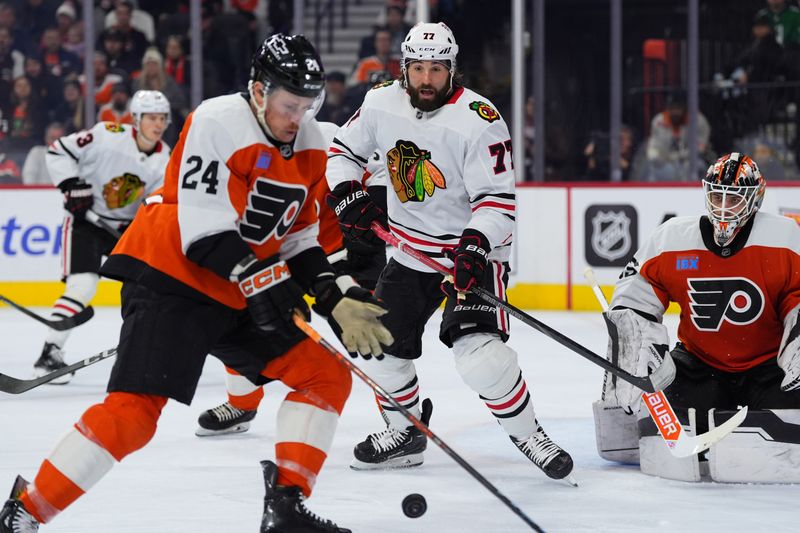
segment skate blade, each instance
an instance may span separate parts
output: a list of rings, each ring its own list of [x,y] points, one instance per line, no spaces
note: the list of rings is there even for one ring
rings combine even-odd
[[[360,471],[375,470],[386,470],[410,468],[422,465],[423,463],[423,453],[418,453],[391,459],[387,461],[379,463],[366,463],[354,458],[350,466],[351,469]]]
[[[250,422],[244,422],[231,427],[220,430],[212,430],[200,427],[196,429],[195,435],[199,437],[206,437],[228,435],[242,433],[248,431],[250,426]]]

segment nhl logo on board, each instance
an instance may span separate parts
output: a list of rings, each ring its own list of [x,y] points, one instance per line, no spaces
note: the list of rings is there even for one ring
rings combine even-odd
[[[585,254],[587,263],[592,266],[616,267],[625,265],[638,247],[637,239],[638,229],[638,218],[635,208],[630,205],[590,205],[585,212]]]

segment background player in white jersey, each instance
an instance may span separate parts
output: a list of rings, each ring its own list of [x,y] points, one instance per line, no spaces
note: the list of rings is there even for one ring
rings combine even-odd
[[[517,447],[550,477],[563,479],[572,469],[572,457],[550,440],[536,420],[530,394],[517,361],[517,353],[505,344],[508,337],[508,315],[466,292],[477,284],[505,298],[510,248],[515,222],[515,177],[511,158],[512,145],[506,124],[489,101],[459,84],[456,69],[457,44],[451,30],[443,23],[420,23],[410,30],[402,46],[402,79],[377,86],[367,94],[362,106],[338,132],[329,151],[327,176],[331,192],[327,201],[338,215],[343,232],[366,250],[383,247],[383,242],[368,228],[373,220],[387,225],[393,233],[434,257],[452,259],[454,282],[442,285],[443,277],[401,253],[390,260],[380,277],[375,292],[390,308],[384,320],[396,340],[383,360],[362,363],[366,372],[414,414],[427,422],[432,407],[429,401],[420,402],[418,381],[413,360],[421,355],[421,339],[425,325],[444,298],[439,285],[448,293],[439,339],[453,350],[456,366],[465,383],[478,394]],[[384,399],[378,398],[388,429],[371,435],[355,447],[353,469],[368,469],[421,465],[427,439]],[[377,150],[385,157],[392,188],[387,191],[388,216],[376,205],[358,181],[370,155]]]
[[[322,469],[352,383],[349,368],[295,326],[295,312],[309,315],[303,293],[316,295],[315,310],[337,322],[348,349],[378,355],[393,339],[377,318],[386,312],[366,289],[361,288],[348,276],[336,276],[317,240],[318,222],[317,187],[325,186],[326,144],[313,118],[314,102],[319,102],[325,76],[317,51],[305,37],[276,34],[266,39],[253,57],[248,93],[222,96],[203,101],[188,118],[168,164],[163,187],[150,195],[102,268],[101,273],[123,281],[121,293],[122,324],[117,355],[104,401],[88,408],[43,463],[32,484],[18,477],[10,498],[0,512],[0,533],[33,533],[84,494],[119,461],[145,446],[153,437],[163,408],[169,399],[190,404],[209,352],[240,373],[249,368],[264,369],[263,381],[281,381],[290,388],[278,411],[275,433],[275,461],[261,461],[266,488],[260,533],[350,533],[310,512],[304,505]]]
[[[791,458],[800,456],[800,296],[800,228],[789,218],[759,211],[767,184],[756,163],[746,155],[732,152],[710,166],[703,182],[707,215],[674,218],[661,225],[640,248],[619,278],[606,318],[610,333],[609,356],[629,371],[641,375],[660,364],[670,342],[662,318],[670,302],[677,302],[681,309],[677,344],[670,354],[676,365],[676,378],[664,392],[682,422],[699,433],[726,420],[738,406],[750,406],[741,432],[735,432],[713,447],[710,455],[712,476],[719,481],[779,481],[790,476],[800,481],[800,462]],[[700,474],[697,455],[682,461],[672,458],[657,435],[655,426],[643,408],[637,434],[635,425],[641,392],[627,383],[607,376],[602,400],[594,406],[599,448],[606,459],[634,462],[639,459],[643,471],[666,477],[695,480]],[[602,440],[627,435],[629,441],[610,445]],[[690,420],[689,409],[695,409],[695,421]],[[774,459],[773,463],[762,462],[758,457]],[[602,449],[628,451],[603,453]],[[710,409],[718,410],[713,416],[707,415]]]
[[[86,220],[87,211],[91,210],[110,225],[121,231],[131,222],[143,198],[162,184],[170,149],[161,139],[170,122],[170,103],[160,91],[142,91],[135,92],[131,102],[131,112],[134,119],[134,126],[102,121],[90,129],[60,138],[48,148],[46,163],[54,184],[64,193],[66,214],[62,228],[62,278],[65,282],[65,291],[52,307],[51,318],[56,320],[74,315],[86,307],[94,296],[98,282],[102,257],[109,254],[117,239],[107,231]],[[63,348],[71,330],[58,331],[51,329],[48,333],[40,356],[34,366],[36,375],[43,375],[65,366]],[[71,373],[50,382],[63,385],[71,379]]]
[[[252,369],[247,375],[243,375],[226,366],[226,384],[228,400],[220,405],[205,411],[199,416],[196,435],[201,437],[246,432],[257,413],[258,408],[264,396],[263,385],[258,385],[263,369]],[[319,233],[318,240],[323,250],[329,258],[334,254],[346,250],[346,258],[331,263],[338,275],[351,275],[361,287],[374,290],[379,275],[386,263],[385,250],[379,249],[369,254],[360,254],[353,249],[348,239],[343,236],[334,213],[325,202],[325,196],[328,192],[327,187],[321,187],[318,200],[319,218]],[[371,198],[385,209],[386,201],[385,167],[377,152],[370,159],[362,180],[363,185],[370,191]],[[326,144],[330,144],[339,126],[330,122],[318,122]]]

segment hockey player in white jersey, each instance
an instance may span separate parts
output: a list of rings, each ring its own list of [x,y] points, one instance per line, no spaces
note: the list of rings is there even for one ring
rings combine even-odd
[[[107,231],[86,220],[87,211],[91,210],[110,226],[121,231],[131,222],[143,198],[162,184],[171,149],[160,139],[170,122],[170,104],[162,92],[142,90],[135,93],[130,104],[135,126],[102,121],[90,129],[62,137],[48,148],[46,163],[54,183],[65,196],[65,216],[62,228],[62,278],[65,282],[65,291],[55,303],[50,318],[56,320],[74,315],[84,309],[94,296],[99,279],[98,273],[103,256],[110,252],[117,239]],[[58,331],[51,329],[47,334],[41,354],[34,366],[37,377],[64,367],[63,348],[71,330]],[[67,374],[50,382],[63,385],[71,379],[72,374]]]
[[[376,87],[367,93],[362,106],[338,132],[330,148],[327,175],[331,192],[327,202],[336,212],[344,234],[367,250],[382,247],[383,243],[369,228],[373,220],[388,226],[392,233],[435,258],[447,258],[453,265],[453,282],[442,283],[444,278],[406,255],[396,254],[381,274],[375,291],[391,311],[382,319],[396,340],[382,361],[364,361],[361,367],[411,413],[428,423],[432,407],[429,400],[421,402],[414,360],[420,356],[423,328],[445,297],[439,286],[448,294],[439,339],[453,350],[456,367],[465,383],[477,393],[518,448],[551,478],[565,478],[574,466],[568,453],[552,442],[536,420],[530,393],[517,361],[517,353],[505,344],[509,330],[508,315],[467,292],[472,286],[481,286],[504,298],[515,219],[515,177],[512,160],[512,144],[506,124],[489,100],[459,84],[456,63],[458,46],[450,29],[442,23],[419,23],[411,29],[402,45],[402,78]],[[397,468],[421,465],[427,439],[383,398],[377,397],[388,428],[370,435],[355,447],[353,469]],[[358,181],[370,155],[376,150],[384,156],[392,187],[387,190],[388,215],[376,206]]]

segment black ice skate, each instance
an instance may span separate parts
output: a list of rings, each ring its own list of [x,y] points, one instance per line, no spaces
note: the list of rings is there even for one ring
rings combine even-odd
[[[20,476],[17,476],[11,492],[10,498],[0,510],[0,533],[35,533],[39,531],[39,524],[35,518],[28,513],[18,498],[29,483]]]
[[[537,422],[538,429],[527,439],[518,439],[511,437],[512,442],[538,467],[549,477],[553,479],[562,479],[568,477],[573,468],[573,462],[570,455],[551,440]]]
[[[421,465],[423,461],[423,454],[427,445],[427,436],[414,426],[409,426],[402,430],[390,427],[381,432],[370,434],[364,441],[357,444],[354,449],[354,458],[350,467],[355,470],[366,470],[407,468]],[[422,409],[421,421],[428,426],[432,410],[432,403],[428,398],[422,401]]]
[[[341,528],[331,521],[320,518],[310,511],[304,505],[304,495],[299,487],[293,486],[280,486],[276,485],[278,470],[277,465],[271,461],[261,461],[266,488],[266,494],[264,500],[264,509],[260,533],[351,533],[350,529]]]
[[[67,366],[63,357],[64,353],[57,345],[50,343],[45,343],[41,355],[34,365],[34,373],[35,377],[39,377],[43,376]],[[66,384],[73,378],[74,372],[56,378],[48,383],[56,385]]]
[[[199,427],[196,431],[196,435],[200,437],[244,432],[248,430],[250,426],[250,422],[256,417],[257,410],[242,410],[232,406],[228,401],[219,406],[208,410],[201,414],[198,420]]]

